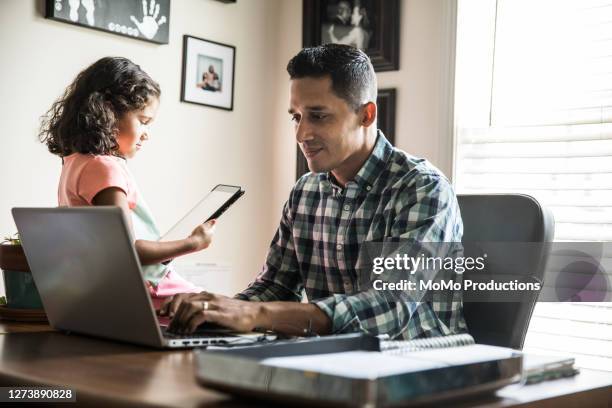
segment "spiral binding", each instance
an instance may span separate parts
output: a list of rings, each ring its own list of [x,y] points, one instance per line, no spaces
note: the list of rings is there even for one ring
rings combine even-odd
[[[386,340],[380,342],[381,347],[381,351],[389,354],[400,355],[406,353],[430,349],[448,348],[475,344],[474,338],[470,335],[466,333],[460,334],[419,339],[399,341],[395,340]]]

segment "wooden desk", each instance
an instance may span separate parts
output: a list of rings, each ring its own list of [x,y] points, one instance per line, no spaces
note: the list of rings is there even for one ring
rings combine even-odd
[[[48,385],[76,388],[77,401],[103,406],[242,407],[253,406],[253,402],[237,399],[199,387],[194,380],[194,361],[191,351],[160,351],[75,335],[69,336],[53,331],[46,325],[0,323],[0,386]],[[454,401],[444,406],[489,408],[498,407],[612,407],[612,374],[586,370],[574,378],[556,380],[524,387],[510,386],[498,391],[496,395],[468,401]]]
[[[0,335],[0,383],[4,385],[45,385],[70,387],[76,389],[77,401],[109,406],[179,406],[183,407],[214,406],[229,398],[213,391],[204,390],[195,383],[193,371],[193,355],[188,351],[160,351],[74,335],[69,336],[58,332],[47,331],[43,332],[25,332]]]
[[[35,332],[54,331],[47,323],[23,323],[6,321],[0,320],[0,334],[4,334],[20,332]]]

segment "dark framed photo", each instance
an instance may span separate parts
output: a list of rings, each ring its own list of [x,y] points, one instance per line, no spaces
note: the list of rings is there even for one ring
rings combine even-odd
[[[46,18],[103,31],[145,41],[161,44],[167,44],[169,39],[170,7],[170,0],[46,0]]]
[[[306,47],[329,43],[338,43],[351,45],[363,50],[369,55],[376,72],[399,70],[400,8],[400,0],[303,0],[303,46]]]
[[[379,130],[381,130],[389,142],[393,145],[395,145],[396,117],[396,89],[394,88],[378,89],[377,106],[377,126]]]
[[[233,110],[234,79],[236,50],[234,46],[229,45],[191,36],[183,35],[183,59],[181,93],[181,101],[203,105],[228,110]]]

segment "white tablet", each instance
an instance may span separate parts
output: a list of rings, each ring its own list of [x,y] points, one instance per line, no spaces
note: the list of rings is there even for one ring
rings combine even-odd
[[[225,185],[219,184],[211,191],[190,211],[167,232],[160,238],[160,241],[172,241],[187,238],[197,226],[211,219],[216,219],[244,194],[244,190],[238,186]]]

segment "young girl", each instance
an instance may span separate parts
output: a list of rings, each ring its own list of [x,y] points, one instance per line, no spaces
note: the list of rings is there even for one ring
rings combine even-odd
[[[149,127],[155,118],[161,93],[159,85],[137,65],[125,58],[107,57],[99,60],[79,74],[60,99],[56,101],[43,119],[39,136],[41,141],[47,145],[50,152],[61,157],[63,163],[58,192],[59,206],[113,205],[122,208],[130,225],[135,241],[135,245],[154,304],[157,308],[166,297],[181,292],[199,292],[203,290],[180,277],[171,265],[163,265],[165,261],[207,248],[210,244],[214,231],[214,220],[195,228],[190,236],[178,241],[159,242],[160,235],[149,209],[145,203],[126,164],[126,160],[135,156],[149,136]]]

